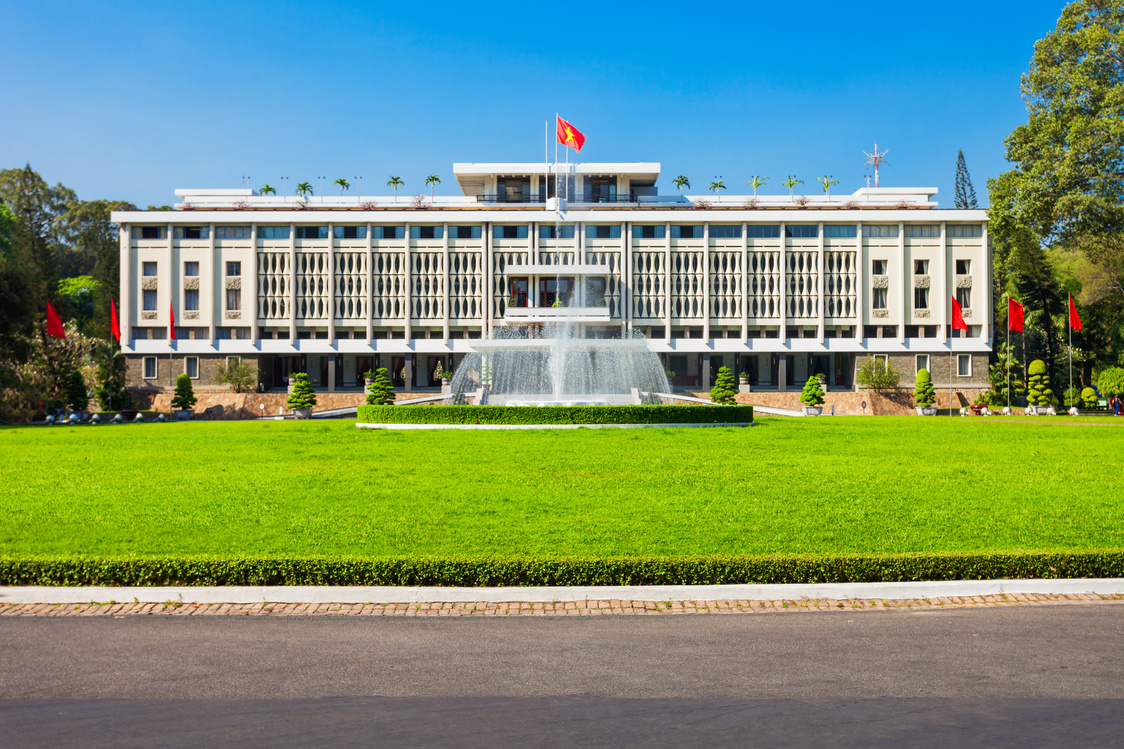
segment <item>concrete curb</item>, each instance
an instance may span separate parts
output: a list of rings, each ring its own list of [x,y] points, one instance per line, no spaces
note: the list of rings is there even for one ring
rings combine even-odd
[[[356,423],[356,428],[373,429],[417,430],[451,429],[458,430],[530,430],[553,429],[576,429],[583,428],[590,429],[607,428],[630,429],[657,428],[696,428],[719,427],[747,427],[754,426],[754,422],[735,422],[731,423],[677,423],[655,424],[401,424],[379,423]]]
[[[1017,594],[1064,595],[1094,594],[1124,595],[1124,578],[1107,579],[949,581],[886,583],[783,584],[771,585],[523,587],[485,588],[444,587],[347,587],[324,586],[138,587],[0,587],[0,604],[54,604],[116,601],[120,602],[161,603],[174,600],[185,603],[397,603],[502,602],[537,603],[597,600],[658,601],[747,600],[752,601],[818,599],[870,599],[899,600]]]

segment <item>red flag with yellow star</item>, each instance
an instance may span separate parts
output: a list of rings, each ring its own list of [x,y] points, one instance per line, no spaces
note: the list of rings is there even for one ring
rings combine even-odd
[[[584,135],[569,123],[557,115],[556,134],[557,142],[561,144],[574,149],[579,153],[586,139]]]

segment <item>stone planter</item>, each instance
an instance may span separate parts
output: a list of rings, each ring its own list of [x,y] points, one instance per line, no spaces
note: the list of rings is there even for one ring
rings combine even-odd
[[[748,386],[749,384],[749,379],[746,377],[740,377],[739,376],[738,381],[739,386]]]
[[[298,409],[294,409],[292,410],[295,415],[297,419],[306,420],[311,419],[312,408],[302,408]]]
[[[1034,415],[1043,416],[1048,415],[1049,411],[1049,407],[1039,406],[1029,406],[1026,410],[1027,415]]]
[[[178,409],[174,411],[176,420],[179,421],[185,421],[193,419],[194,411],[191,409]]]
[[[922,416],[935,416],[938,411],[937,407],[933,406],[916,406],[917,415]]]
[[[822,406],[804,406],[803,411],[805,416],[818,416],[822,414],[823,408]]]

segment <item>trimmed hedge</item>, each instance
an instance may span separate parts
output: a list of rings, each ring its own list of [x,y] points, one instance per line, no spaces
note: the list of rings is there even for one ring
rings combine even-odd
[[[822,555],[755,557],[745,556],[664,558],[476,559],[243,558],[114,558],[0,557],[0,585],[80,586],[240,585],[457,586],[467,587],[777,583],[879,582],[988,579],[1124,578],[1124,549],[1086,551],[939,553],[888,555]]]
[[[714,406],[628,405],[624,406],[485,406],[451,405],[421,405],[404,407],[400,405],[362,405],[357,408],[357,422],[362,423],[385,424],[483,424],[506,425],[541,424],[660,424],[707,423],[749,423],[753,421],[753,409],[752,405]]]

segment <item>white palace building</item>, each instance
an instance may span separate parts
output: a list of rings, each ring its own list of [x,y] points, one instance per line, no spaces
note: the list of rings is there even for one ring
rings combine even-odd
[[[846,196],[683,197],[657,194],[659,163],[589,163],[553,166],[541,163],[454,164],[460,196],[275,198],[246,189],[178,190],[175,209],[115,212],[112,219],[120,226],[122,340],[132,389],[167,390],[184,371],[206,392],[218,364],[233,358],[256,367],[261,389],[284,388],[290,372],[307,371],[316,387],[327,391],[359,388],[365,371],[387,366],[402,390],[435,389],[437,364],[450,370],[475,343],[503,326],[569,321],[586,337],[612,337],[638,330],[672,373],[676,388],[706,391],[720,365],[748,374],[751,391],[798,390],[811,374],[825,374],[830,390],[852,389],[858,364],[868,356],[889,356],[908,385],[922,365],[932,370],[937,388],[982,386],[993,339],[991,257],[985,211],[937,209],[932,188],[865,188]],[[952,296],[962,305],[969,331],[950,331]],[[177,341],[167,334],[174,309]]]

